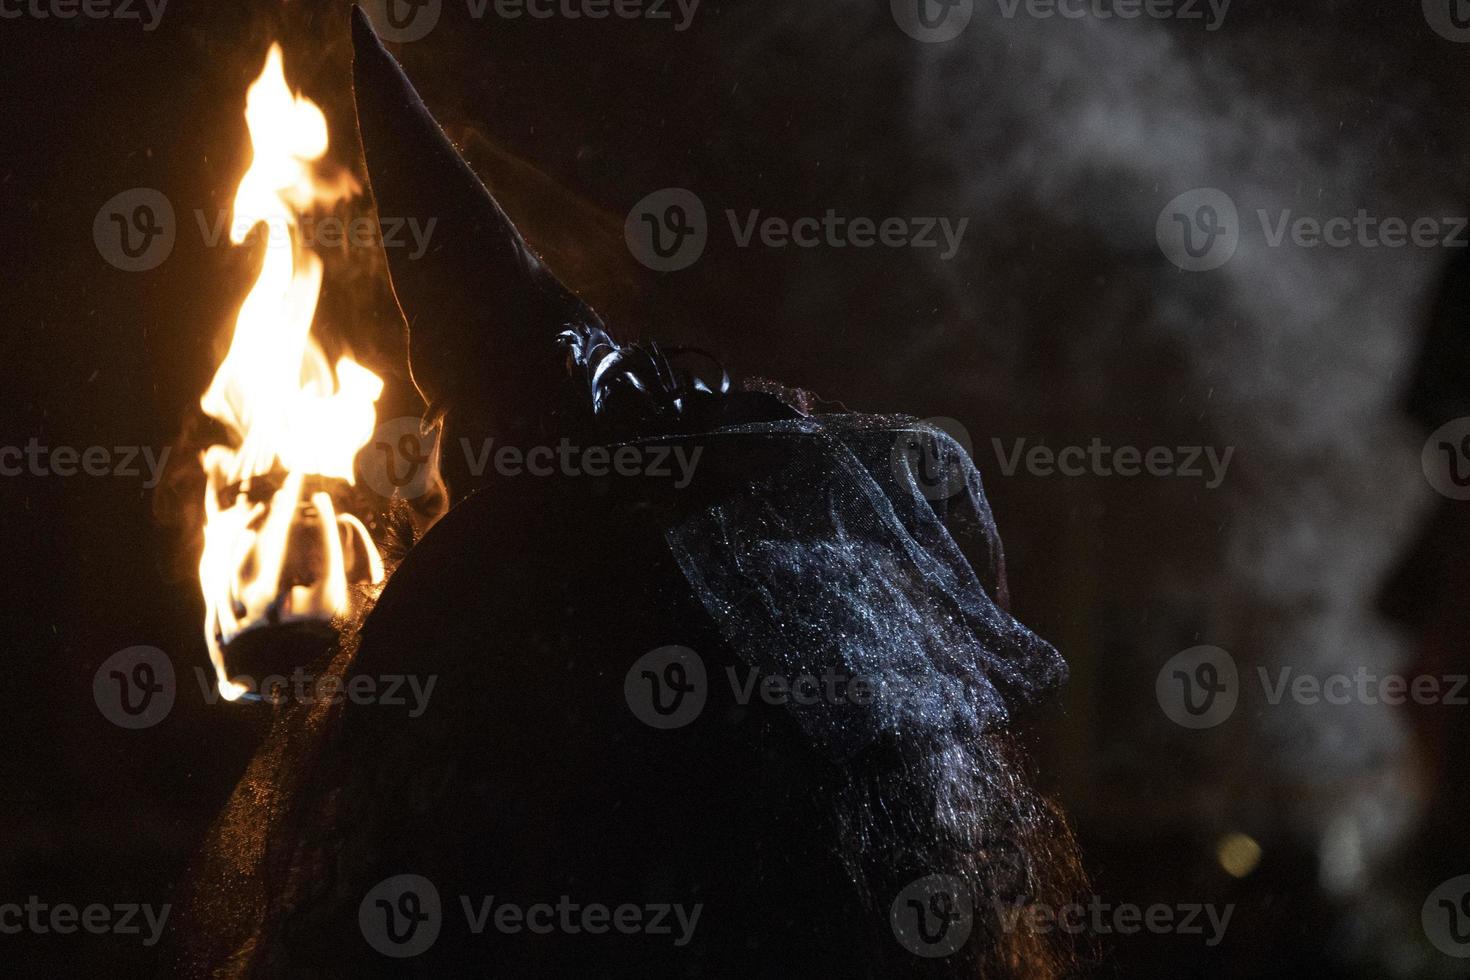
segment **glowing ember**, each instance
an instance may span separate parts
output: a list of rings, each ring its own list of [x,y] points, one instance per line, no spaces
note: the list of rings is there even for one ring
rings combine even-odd
[[[248,90],[245,114],[253,151],[252,161],[237,188],[232,207],[231,241],[239,245],[261,222],[266,239],[263,266],[239,312],[229,350],[200,402],[204,412],[228,428],[231,445],[213,445],[200,455],[206,478],[204,547],[198,570],[206,607],[205,633],[223,697],[233,700],[246,691],[227,677],[223,647],[241,633],[258,625],[296,620],[327,620],[350,610],[349,575],[377,584],[383,577],[381,558],[362,524],[350,514],[338,512],[328,487],[331,481],[354,483],[353,458],[372,435],[382,380],[346,356],[332,366],[310,331],[322,278],[322,261],[299,241],[298,216],[316,206],[328,206],[356,190],[350,179],[333,183],[316,178],[312,166],[329,147],[325,117],[313,102],[292,94],[285,82],[281,48],[273,44],[262,71]]]

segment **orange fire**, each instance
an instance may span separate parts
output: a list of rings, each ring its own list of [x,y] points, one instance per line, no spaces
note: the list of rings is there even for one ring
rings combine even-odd
[[[376,585],[384,579],[382,560],[364,525],[351,514],[338,511],[328,487],[331,481],[354,482],[354,457],[373,435],[382,380],[347,356],[332,365],[311,331],[324,265],[300,240],[299,217],[313,208],[334,204],[357,190],[350,178],[333,182],[317,178],[312,165],[327,153],[328,133],[324,115],[314,103],[289,91],[285,80],[281,47],[272,45],[261,73],[248,89],[245,114],[253,157],[237,188],[232,205],[230,240],[239,245],[259,226],[266,237],[262,267],[238,314],[230,347],[200,403],[204,412],[227,427],[230,445],[211,445],[200,457],[206,476],[204,547],[198,569],[206,608],[205,635],[222,696],[233,701],[246,691],[226,674],[224,646],[255,626],[301,620],[327,620],[350,610],[349,574]]]

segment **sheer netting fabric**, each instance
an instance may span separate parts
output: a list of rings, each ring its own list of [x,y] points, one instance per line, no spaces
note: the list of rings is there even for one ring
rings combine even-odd
[[[666,540],[689,584],[735,654],[760,675],[815,679],[822,689],[787,701],[807,736],[835,758],[846,758],[891,735],[940,739],[979,734],[1002,727],[1013,710],[1033,703],[1065,682],[1068,668],[1056,650],[1009,614],[1000,539],[975,466],[957,440],[933,426],[905,417],[837,414],[722,428],[698,437],[717,458],[722,442],[744,444],[740,457],[767,460],[748,481],[727,489],[666,531]]]

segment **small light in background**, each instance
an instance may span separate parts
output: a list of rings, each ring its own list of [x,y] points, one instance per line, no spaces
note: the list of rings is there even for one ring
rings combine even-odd
[[[1258,865],[1262,852],[1260,845],[1250,836],[1237,832],[1232,832],[1222,837],[1217,844],[1217,858],[1222,868],[1234,878],[1244,878],[1253,872]]]
[[[1324,889],[1330,893],[1342,895],[1361,891],[1367,875],[1363,828],[1353,815],[1345,814],[1333,820],[1327,828],[1322,840],[1319,857],[1320,880]]]

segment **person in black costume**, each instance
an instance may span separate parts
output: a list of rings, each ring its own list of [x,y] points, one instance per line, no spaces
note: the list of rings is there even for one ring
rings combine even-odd
[[[681,448],[699,463],[687,485],[647,476],[475,477],[444,459],[452,508],[411,550],[323,668],[344,676],[406,674],[437,678],[432,701],[420,717],[349,703],[286,706],[196,864],[179,947],[180,972],[204,976],[945,976],[1043,978],[1068,975],[1079,961],[1074,937],[1015,917],[1029,902],[1059,907],[1085,888],[1071,833],[1056,807],[1033,789],[1012,735],[1014,712],[1051,694],[1067,674],[1057,651],[1009,615],[1001,544],[972,463],[952,439],[911,419],[829,411],[807,394],[770,384],[738,387],[696,353],[618,342],[596,313],[553,275],[454,149],[360,12],[354,11],[354,93],[377,213],[438,221],[426,256],[389,255],[392,286],[408,325],[413,376],[447,445],[491,435],[497,445]],[[680,908],[662,926],[594,930],[575,912],[497,925],[495,906]],[[750,697],[747,678],[836,678],[822,697]]]

